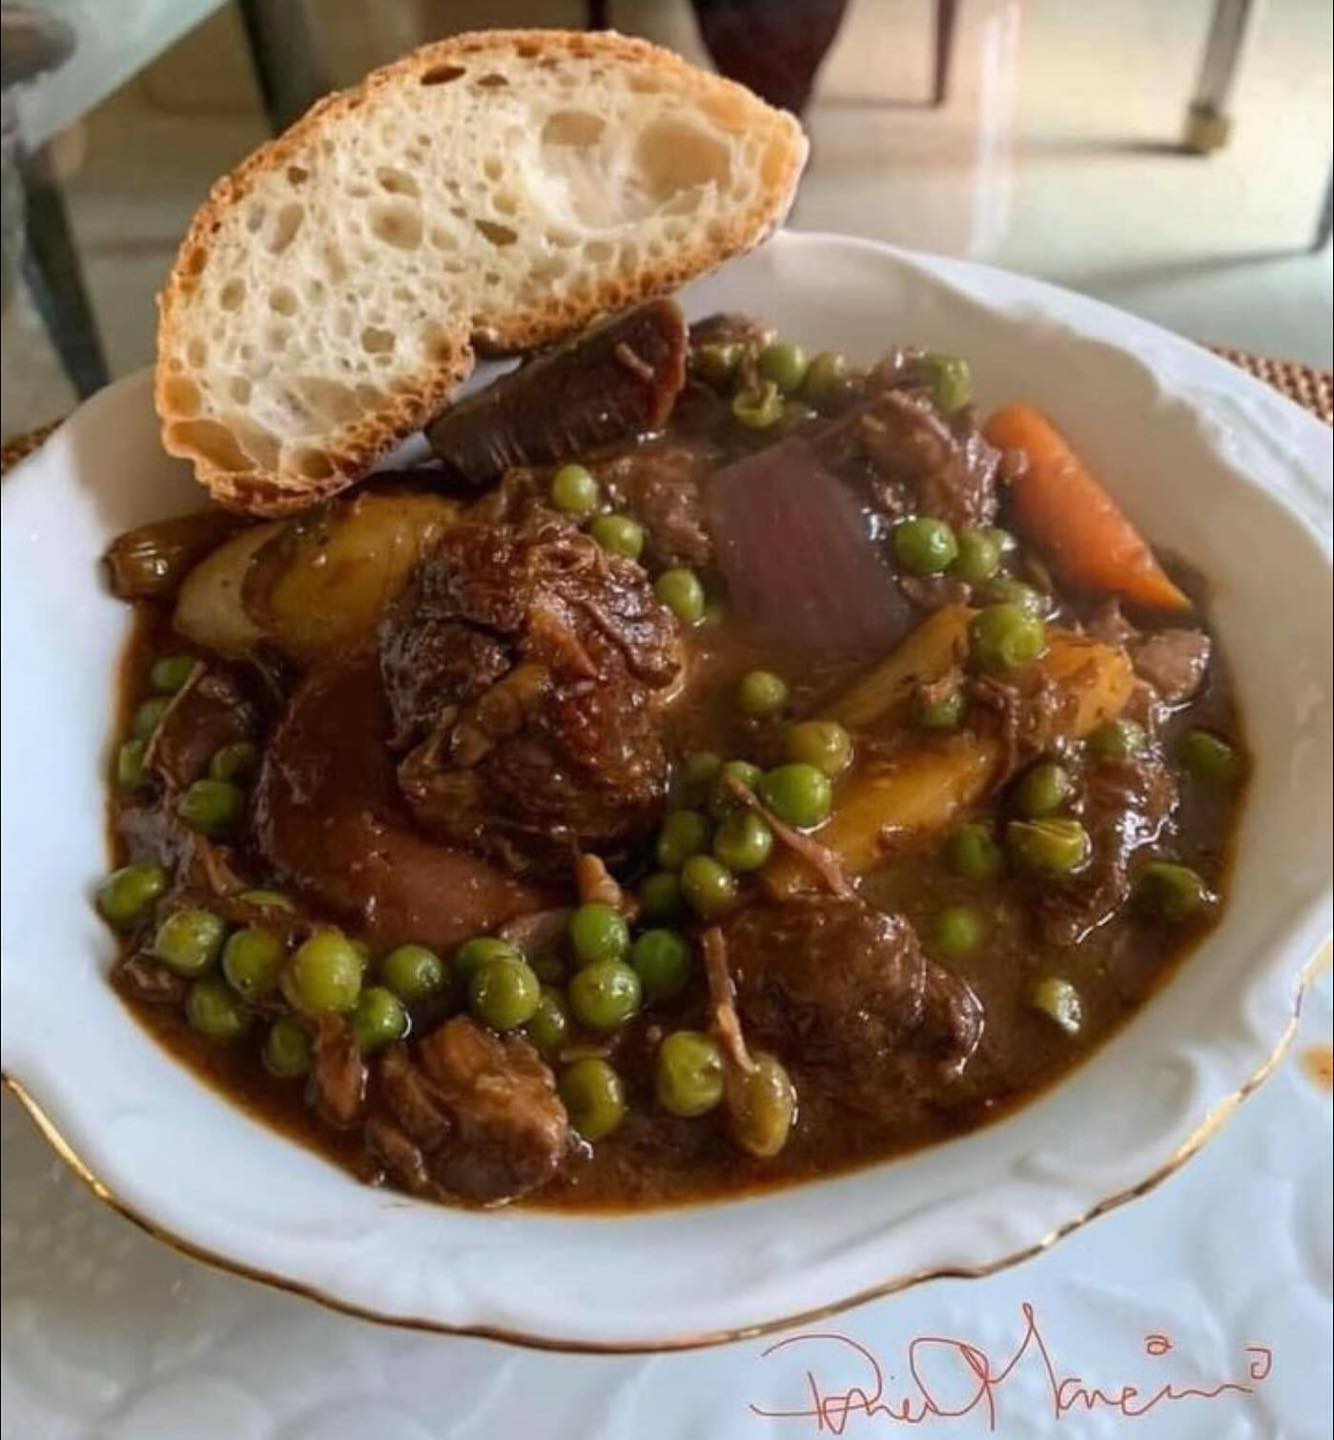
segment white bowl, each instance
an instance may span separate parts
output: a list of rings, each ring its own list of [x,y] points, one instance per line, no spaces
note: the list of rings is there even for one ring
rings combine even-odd
[[[1214,582],[1213,617],[1235,674],[1255,762],[1229,905],[1218,928],[1126,1029],[1052,1092],[1001,1123],[909,1158],[761,1197],[605,1219],[511,1209],[479,1215],[368,1188],[232,1107],[149,1041],[104,980],[114,945],[87,902],[106,865],[103,786],[116,667],[129,612],[104,592],[96,562],[109,538],[126,527],[191,506],[199,492],[159,447],[146,374],[118,383],[91,401],[3,485],[3,1069],[52,1139],[105,1196],[155,1231],[201,1257],[376,1318],[552,1345],[598,1349],[674,1347],[740,1336],[934,1276],[988,1273],[1147,1188],[1183,1161],[1262,1075],[1291,1026],[1305,969],[1330,933],[1331,806],[1330,432],[1291,403],[1194,345],[1102,305],[1024,278],[846,239],[789,233],[684,294],[692,316],[723,308],[754,311],[810,347],[836,346],[867,360],[897,341],[916,341],[970,358],[982,406],[1025,397],[1049,412],[1153,538],[1192,559]]]

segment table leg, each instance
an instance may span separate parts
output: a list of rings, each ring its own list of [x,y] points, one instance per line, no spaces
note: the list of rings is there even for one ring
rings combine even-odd
[[[22,262],[23,276],[62,366],[80,398],[86,398],[108,383],[109,377],[95,318],[89,301],[71,232],[64,198],[44,156],[39,153],[20,159],[25,211],[25,245]]]
[[[958,0],[936,0],[935,15],[932,104],[936,107],[942,106],[947,98],[953,43],[957,18]]]
[[[1229,136],[1232,121],[1228,105],[1256,9],[1255,0],[1215,0],[1213,17],[1193,97],[1187,111],[1183,137],[1183,147],[1193,154],[1207,154],[1224,147]]]
[[[1311,245],[1311,253],[1317,253],[1324,249],[1334,231],[1334,163],[1332,161],[1323,200],[1323,207]]]

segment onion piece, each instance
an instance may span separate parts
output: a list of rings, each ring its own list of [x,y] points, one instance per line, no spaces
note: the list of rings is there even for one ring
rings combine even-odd
[[[871,519],[846,483],[823,467],[805,442],[791,437],[729,465],[715,474],[709,487],[710,520],[717,561],[726,582],[733,610],[761,641],[814,655],[849,657],[884,653],[913,628],[913,609],[900,592],[873,536]]]

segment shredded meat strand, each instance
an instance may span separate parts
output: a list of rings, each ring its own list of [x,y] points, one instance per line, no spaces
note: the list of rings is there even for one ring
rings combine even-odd
[[[713,1028],[730,1060],[744,1072],[752,1072],[756,1067],[746,1045],[735,1003],[735,991],[728,967],[726,940],[721,930],[712,925],[700,937],[709,989]]]
[[[762,816],[778,840],[803,862],[823,884],[830,894],[841,897],[851,897],[855,892],[836,853],[813,838],[787,825],[771,812],[751,790],[733,776],[724,776],[724,783],[737,801]]]

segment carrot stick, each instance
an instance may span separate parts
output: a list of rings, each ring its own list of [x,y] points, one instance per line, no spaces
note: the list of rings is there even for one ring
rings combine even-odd
[[[1088,589],[1118,593],[1131,603],[1157,610],[1189,610],[1191,602],[1161,569],[1144,539],[1101,484],[1089,472],[1057,430],[1035,409],[1018,403],[996,412],[983,427],[986,438],[998,448],[1025,452],[1027,468],[1012,483],[1015,511],[1024,529],[1049,553],[1063,580]]]

